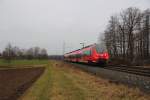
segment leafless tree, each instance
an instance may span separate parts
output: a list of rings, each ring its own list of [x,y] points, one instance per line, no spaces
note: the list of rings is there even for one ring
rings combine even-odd
[[[20,49],[19,47],[15,46],[14,47],[10,44],[8,44],[3,52],[2,57],[8,61],[10,61],[12,59],[43,59],[48,58],[48,55],[46,49],[42,49],[39,47],[34,47],[27,49]]]
[[[40,49],[41,48],[37,47],[32,48],[34,49],[33,53],[34,51],[34,57],[37,58],[40,56]]]
[[[4,50],[2,55],[4,59],[8,61],[9,63],[14,56],[14,54],[11,44],[10,43],[6,46],[5,50]]]
[[[45,59],[46,58],[48,58],[48,55],[46,49],[41,49],[40,56]]]
[[[105,44],[108,51],[111,56],[111,58],[117,58],[128,59],[132,62],[133,61],[137,61],[137,59],[144,60],[142,59],[147,59],[149,58],[150,48],[150,40],[149,42],[150,36],[150,24],[149,26],[150,20],[149,22],[150,15],[150,11],[149,9],[142,12],[142,11],[137,8],[131,7],[127,9],[122,11],[120,14],[113,16],[111,16],[107,27],[105,31],[104,30],[105,40]]]

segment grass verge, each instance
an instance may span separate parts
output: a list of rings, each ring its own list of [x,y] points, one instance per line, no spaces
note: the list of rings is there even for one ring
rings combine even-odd
[[[100,78],[96,76],[90,74],[74,67],[74,66],[67,64],[62,63],[64,62],[50,61],[46,68],[45,72],[44,73],[32,87],[26,91],[24,95],[19,99],[22,100],[150,100],[150,96],[147,94],[142,93],[139,89],[135,88],[130,88],[121,84],[110,83],[108,80]]]
[[[48,64],[48,60],[37,60],[37,59],[33,59],[33,60],[12,60],[10,62],[7,62],[6,60],[3,59],[0,59],[0,68],[14,68],[14,67],[17,67],[18,68],[18,67],[24,67],[27,66],[30,67],[31,66],[31,67],[37,66],[36,67],[40,65],[45,65]],[[38,65],[36,66],[36,65]]]

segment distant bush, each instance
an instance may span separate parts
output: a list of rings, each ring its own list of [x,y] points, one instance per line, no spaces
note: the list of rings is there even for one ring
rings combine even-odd
[[[4,50],[1,55],[1,57],[8,61],[9,62],[13,59],[48,59],[48,57],[47,50],[43,48],[38,47],[34,47],[27,49],[20,49],[19,47],[15,46],[14,47],[9,43]]]

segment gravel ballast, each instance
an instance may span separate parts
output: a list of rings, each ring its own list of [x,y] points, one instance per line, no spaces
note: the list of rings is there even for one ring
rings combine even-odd
[[[122,83],[127,85],[130,86],[137,87],[141,90],[145,92],[146,92],[150,93],[150,77],[147,77],[133,74],[122,72],[113,70],[105,69],[106,68],[92,66],[79,64],[74,63],[70,63],[72,64],[79,68],[83,69],[84,70],[92,73],[98,76],[109,79],[112,82],[118,83]]]

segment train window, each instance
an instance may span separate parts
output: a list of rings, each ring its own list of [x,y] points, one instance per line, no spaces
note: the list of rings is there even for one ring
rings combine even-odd
[[[82,53],[85,55],[91,55],[91,51],[90,50],[86,50]]]
[[[104,48],[97,44],[96,45],[95,47],[97,52],[100,53],[104,52]]]
[[[76,54],[76,58],[81,58],[81,54]]]

